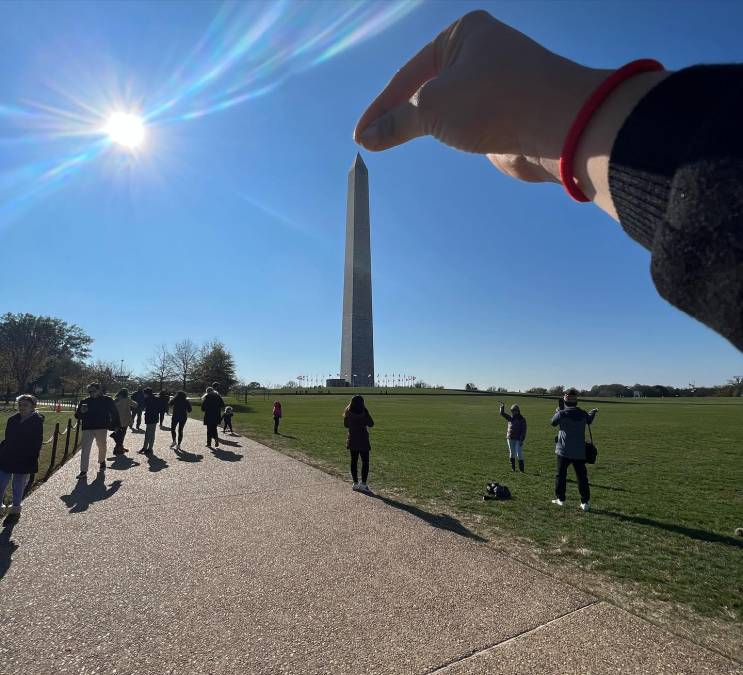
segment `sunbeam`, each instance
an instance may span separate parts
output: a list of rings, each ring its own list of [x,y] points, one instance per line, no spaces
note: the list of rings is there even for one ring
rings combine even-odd
[[[156,136],[158,126],[203,118],[273,92],[289,78],[324,63],[356,45],[383,32],[418,7],[424,0],[400,0],[389,2],[314,3],[279,0],[266,3],[227,2],[220,6],[200,39],[159,86],[141,92],[135,100],[131,93],[134,89],[127,73],[111,72],[99,92],[88,92],[81,82],[102,84],[92,71],[71,76],[68,88],[56,83],[49,86],[49,100],[0,103],[0,146],[7,152],[6,167],[0,175],[0,224],[20,207],[56,190],[87,164],[107,152],[129,153],[134,161],[150,150],[144,138]],[[113,55],[103,53],[99,61],[113,63]],[[28,148],[28,157],[21,156],[23,148]]]

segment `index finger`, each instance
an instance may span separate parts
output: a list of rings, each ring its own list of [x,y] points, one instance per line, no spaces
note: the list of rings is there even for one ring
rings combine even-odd
[[[362,132],[374,121],[390,110],[408,100],[423,84],[437,75],[435,40],[427,44],[396,73],[384,89],[375,99],[362,115],[358,122],[354,131],[354,139],[358,144]]]

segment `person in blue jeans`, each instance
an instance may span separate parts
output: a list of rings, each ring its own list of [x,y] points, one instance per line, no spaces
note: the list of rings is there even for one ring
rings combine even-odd
[[[0,446],[0,518],[8,514],[10,518],[17,519],[20,515],[24,492],[31,474],[38,472],[38,461],[43,441],[43,416],[36,411],[36,398],[25,393],[16,399],[19,412],[7,419],[5,437]],[[12,481],[12,504],[8,507],[2,502],[8,483]]]
[[[567,469],[572,464],[576,474],[581,501],[581,510],[589,511],[590,489],[586,467],[585,438],[586,425],[591,425],[598,410],[593,408],[589,413],[578,407],[577,390],[570,388],[564,395],[564,406],[558,408],[552,418],[551,422],[552,426],[559,427],[556,443],[557,464],[555,480],[555,498],[552,503],[562,507],[565,503],[566,493]]]

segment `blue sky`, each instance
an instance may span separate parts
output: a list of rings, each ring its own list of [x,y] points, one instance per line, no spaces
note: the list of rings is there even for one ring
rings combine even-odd
[[[559,53],[593,66],[612,67],[638,57],[656,57],[673,70],[696,62],[743,61],[743,4],[731,2],[433,2],[395,10],[393,5],[367,5],[360,24],[343,23],[348,4],[240,5],[219,19],[219,2],[2,3],[0,9],[0,253],[3,275],[2,311],[50,314],[81,325],[95,339],[94,355],[142,371],[155,346],[189,337],[197,342],[219,338],[234,352],[242,378],[280,384],[298,375],[335,374],[339,369],[346,175],[357,151],[350,134],[359,115],[396,69],[430,38],[467,10],[481,6]],[[658,298],[649,275],[649,255],[598,209],[570,202],[556,185],[522,185],[499,174],[484,158],[458,153],[425,138],[381,154],[363,153],[370,173],[376,372],[409,373],[434,384],[524,387],[619,382],[714,384],[743,371],[743,356],[722,338]],[[146,143],[136,155],[102,144],[93,120],[123,106],[149,112],[173,103],[151,123]],[[302,51],[297,47],[325,31],[322,41]],[[94,131],[90,136],[59,136],[59,131]],[[49,111],[49,106],[75,112],[76,119]],[[263,25],[263,35],[244,37]]]

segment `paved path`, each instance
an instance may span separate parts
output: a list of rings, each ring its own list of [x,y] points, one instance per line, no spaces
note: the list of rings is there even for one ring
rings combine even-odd
[[[20,523],[0,539],[0,672],[4,674],[67,673],[496,673],[735,673],[743,670],[735,663],[670,634],[529,567],[471,538],[432,526],[428,514],[392,501],[353,493],[348,484],[242,437],[232,437],[215,453],[203,447],[204,428],[197,419],[188,422],[186,450],[180,457],[168,448],[169,432],[158,431],[155,459],[132,453],[111,465],[102,479],[91,470],[89,483],[76,487],[77,456],[28,499]],[[138,448],[143,435],[129,436],[126,447]]]

